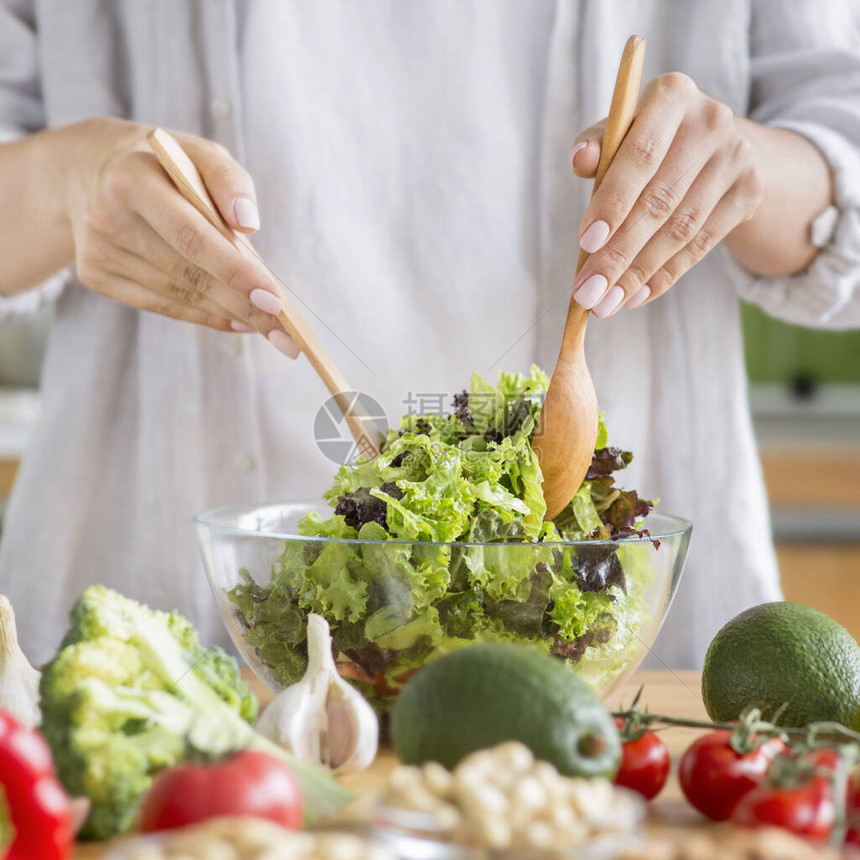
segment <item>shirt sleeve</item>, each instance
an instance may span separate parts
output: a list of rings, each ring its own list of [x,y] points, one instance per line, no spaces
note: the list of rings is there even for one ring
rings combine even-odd
[[[860,327],[860,0],[754,0],[751,27],[751,69],[750,118],[773,127],[790,130],[809,139],[828,161],[834,181],[835,210],[822,213],[813,226],[813,240],[822,248],[806,271],[788,277],[759,278],[732,261],[733,272],[741,296],[776,317],[797,324],[827,328]]]
[[[32,0],[0,0],[0,145],[41,129],[46,125],[41,93],[36,25]],[[0,297],[0,325],[16,322],[33,314],[45,304],[56,299],[71,274],[71,267],[56,274],[43,284],[21,293]]]

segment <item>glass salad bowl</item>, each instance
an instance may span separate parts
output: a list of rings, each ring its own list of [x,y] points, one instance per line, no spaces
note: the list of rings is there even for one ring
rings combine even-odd
[[[322,503],[286,503],[257,507],[231,507],[205,512],[194,519],[205,567],[229,634],[245,661],[275,692],[300,679],[306,669],[306,618],[311,611],[324,616],[330,625],[340,673],[358,686],[382,712],[389,708],[400,686],[424,663],[451,650],[477,642],[501,640],[530,643],[567,661],[602,696],[639,665],[656,639],[682,574],[692,529],[688,520],[653,512],[643,524],[651,533],[615,539],[557,542],[436,543],[332,538],[300,535],[298,521],[310,511],[331,513]]]

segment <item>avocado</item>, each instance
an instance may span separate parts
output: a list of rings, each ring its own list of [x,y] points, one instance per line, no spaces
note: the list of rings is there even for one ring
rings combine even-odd
[[[771,719],[784,707],[778,718],[779,725],[802,727],[813,721],[835,721],[860,731],[860,647],[847,630],[826,615],[805,605],[788,602],[774,602],[755,606],[739,614],[721,629],[710,644],[705,660],[702,679],[702,694],[707,713],[716,721],[735,721],[747,707],[758,707],[766,719]]]
[[[613,778],[621,755],[620,741],[612,717],[587,685],[562,661],[529,646],[506,643],[487,643],[463,648],[425,665],[406,685],[393,708],[391,729],[395,751],[405,764],[418,764],[433,760],[452,770],[467,754],[509,741],[519,741],[529,747],[536,758],[552,763],[560,773],[570,776]]]

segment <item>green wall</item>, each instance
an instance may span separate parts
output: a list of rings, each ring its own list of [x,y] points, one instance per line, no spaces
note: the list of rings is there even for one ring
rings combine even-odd
[[[769,317],[756,307],[744,303],[742,311],[747,369],[750,382],[767,383],[787,383],[798,378],[810,379],[820,383],[860,383],[860,331],[836,332],[808,329],[780,322]]]

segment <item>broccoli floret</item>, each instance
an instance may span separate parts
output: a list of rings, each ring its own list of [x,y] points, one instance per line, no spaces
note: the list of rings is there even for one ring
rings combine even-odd
[[[142,798],[158,771],[184,760],[190,748],[215,755],[249,746],[266,751],[288,763],[301,783],[308,817],[312,819],[330,815],[351,799],[351,794],[320,768],[304,764],[257,733],[250,725],[257,713],[257,700],[241,679],[236,662],[219,648],[202,649],[193,626],[179,614],[156,611],[101,586],[94,586],[86,590],[73,609],[70,628],[56,657],[45,669],[41,683],[42,731],[51,747],[60,779],[71,794],[90,797],[92,808],[81,836],[103,840],[130,828]]]
[[[246,684],[241,680],[235,660],[218,647],[203,648],[200,644],[197,631],[187,619],[175,612],[167,613],[150,609],[102,586],[93,586],[85,591],[73,608],[71,615],[71,626],[64,639],[61,648],[80,642],[104,637],[124,641],[133,636],[141,608],[145,608],[149,615],[165,623],[184,653],[186,662],[192,666],[196,674],[205,681],[246,720],[253,723],[258,716],[258,702]]]
[[[213,688],[223,700],[236,709],[243,718],[252,724],[257,719],[259,707],[257,699],[240,677],[235,659],[216,646],[205,649],[200,645],[197,632],[188,620],[174,611],[168,615],[168,622],[172,632],[184,650],[187,662],[193,666],[195,672]]]

